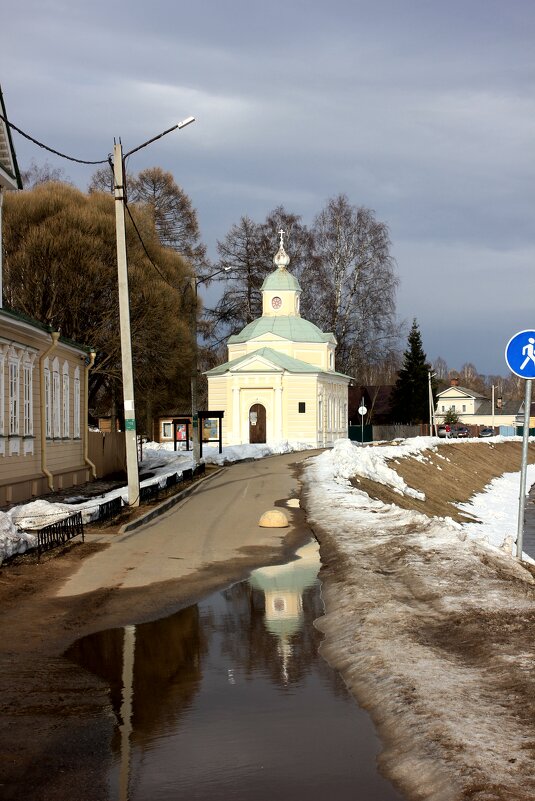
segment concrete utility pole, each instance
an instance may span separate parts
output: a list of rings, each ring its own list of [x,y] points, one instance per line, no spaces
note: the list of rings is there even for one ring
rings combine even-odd
[[[193,116],[184,120],[129,151],[123,156],[121,142],[114,144],[114,157],[113,164],[116,219],[116,227],[120,328],[125,426],[125,438],[128,484],[128,505],[138,507],[140,494],[137,449],[136,420],[135,413],[130,320],[125,225],[125,205],[127,201],[125,192],[124,159],[129,156],[173,131],[182,129],[196,120]]]
[[[125,435],[128,487],[128,504],[132,506],[139,506],[139,477],[137,453],[137,444],[131,338],[127,260],[125,225],[125,207],[124,167],[121,141],[114,144],[114,177],[118,278],[121,348],[124,404]]]
[[[200,432],[198,414],[198,352],[197,335],[198,337],[197,322],[198,288],[199,283],[193,275],[191,280],[192,298],[192,326],[194,355],[191,379],[192,430],[192,454],[194,466],[198,465],[200,461],[200,438],[203,432]]]

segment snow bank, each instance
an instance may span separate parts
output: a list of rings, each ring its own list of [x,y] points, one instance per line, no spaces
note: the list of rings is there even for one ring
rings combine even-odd
[[[19,554],[23,553],[37,545],[37,540],[36,536],[28,533],[19,531],[8,513],[0,512],[0,566],[4,559]]]
[[[433,518],[374,500],[347,481],[353,475],[365,475],[405,491],[386,467],[384,460],[411,454],[425,461],[427,448],[436,448],[437,441],[420,439],[384,447],[364,447],[342,442],[304,464],[303,478],[306,513],[321,542],[321,551],[327,565],[321,575],[326,614],[315,623],[326,634],[321,653],[341,674],[358,701],[370,712],[383,739],[384,750],[379,759],[383,772],[411,797],[435,801],[457,801],[479,787],[482,798],[527,798],[532,777],[532,721],[526,713],[523,691],[533,697],[529,687],[530,639],[526,636],[534,614],[533,577],[524,567],[496,547],[517,517],[518,475],[493,482],[470,511],[489,522],[497,507],[508,517],[499,536],[475,523],[457,524],[450,519]],[[516,503],[506,500],[505,486],[516,483]],[[499,499],[491,503],[493,492]],[[486,516],[485,504],[492,508]]]
[[[351,486],[349,479],[356,476],[361,476],[393,488],[397,493],[425,500],[424,494],[407,486],[401,477],[386,462],[410,457],[427,462],[426,451],[438,451],[441,441],[430,437],[418,437],[413,439],[401,440],[398,445],[373,446],[356,444],[348,440],[338,441],[332,450],[325,452],[314,460],[317,481],[322,483],[325,504],[333,503],[334,496],[342,508],[359,509],[362,522],[376,520],[379,509],[382,518],[391,517],[396,524],[413,522],[422,517],[416,513],[405,512],[389,505],[371,499]],[[510,555],[516,555],[518,508],[519,473],[509,473],[495,479],[467,503],[457,504],[458,508],[470,514],[477,522],[456,523],[448,517],[444,522],[445,529],[450,529],[454,542],[459,533],[494,547],[503,549]],[[526,486],[528,492],[531,485],[535,483],[535,465],[528,465]],[[483,448],[490,440],[473,439]],[[506,441],[504,437],[494,437],[491,442]],[[528,555],[524,554],[526,561],[532,561]],[[316,500],[321,503],[321,492]]]

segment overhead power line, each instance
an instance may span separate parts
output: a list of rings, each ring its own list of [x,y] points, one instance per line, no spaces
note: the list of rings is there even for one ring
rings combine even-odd
[[[29,135],[12,123],[6,117],[0,113],[0,118],[12,129],[16,131],[25,138],[45,150],[55,155],[70,161],[82,164],[95,165],[104,164],[108,162],[108,159],[105,159],[97,161],[93,161],[76,158],[65,154],[48,146]]]

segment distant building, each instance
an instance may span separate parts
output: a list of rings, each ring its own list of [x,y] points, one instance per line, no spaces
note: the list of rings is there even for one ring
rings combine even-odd
[[[324,333],[316,326],[302,318],[299,309],[301,288],[297,280],[287,269],[289,258],[284,249],[283,232],[280,232],[280,247],[274,258],[276,268],[265,280],[262,287],[263,315],[249,324],[238,334],[231,336],[228,341],[228,361],[206,372],[208,379],[208,408],[224,411],[223,430],[223,445],[234,445],[246,443],[273,443],[286,440],[299,441],[318,447],[331,447],[336,440],[347,437],[348,415],[348,385],[351,378],[335,370],[336,339],[332,333]]]
[[[501,426],[515,426],[515,420],[519,412],[519,401],[504,402],[501,397],[495,398],[493,409],[492,400],[482,394],[470,389],[460,386],[457,378],[452,378],[450,386],[437,394],[436,417],[437,423],[441,423],[449,410],[455,412],[461,422],[468,425],[476,425],[484,427]]]

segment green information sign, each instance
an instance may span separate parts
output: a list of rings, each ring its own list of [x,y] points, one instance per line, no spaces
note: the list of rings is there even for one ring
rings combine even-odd
[[[197,416],[193,416],[192,422],[193,426],[193,428],[198,428],[198,418]]]
[[[125,430],[128,431],[135,431],[136,429],[136,423],[135,419],[127,419],[129,418],[125,419]]]

